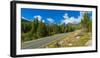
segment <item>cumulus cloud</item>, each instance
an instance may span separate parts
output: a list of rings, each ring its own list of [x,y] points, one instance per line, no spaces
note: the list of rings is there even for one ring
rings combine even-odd
[[[65,13],[63,17],[64,19],[68,19],[69,18],[67,13]]]
[[[53,23],[55,21],[51,18],[47,18],[47,20],[51,23]]]
[[[61,23],[66,23],[64,24],[72,23],[76,24],[80,22],[83,16],[84,12],[80,12],[80,16],[77,17],[77,18],[73,16],[71,17],[70,18],[66,12],[63,16],[64,20],[61,21]]]
[[[68,24],[69,23],[77,24],[78,23],[81,21],[79,18],[71,17],[70,18],[63,20],[62,19],[62,23]]]
[[[43,23],[45,23],[45,20],[42,20]]]
[[[38,18],[39,21],[41,21],[42,17],[40,15],[36,15],[35,17],[34,15],[34,18]]]

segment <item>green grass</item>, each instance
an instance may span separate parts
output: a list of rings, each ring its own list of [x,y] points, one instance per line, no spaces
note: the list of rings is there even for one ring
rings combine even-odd
[[[90,40],[92,39],[92,35],[91,32],[82,32],[79,30],[77,31],[76,31],[68,33],[68,36],[65,37],[57,41],[54,41],[50,43],[43,47],[46,48],[52,48],[65,47],[75,47],[82,46],[86,46],[86,43]],[[79,38],[80,39],[76,39],[77,35]],[[77,34],[76,35],[76,33],[77,33]]]
[[[77,42],[73,43],[75,47],[76,46],[85,46],[85,45],[91,38],[91,33],[86,32],[84,33],[83,34]]]

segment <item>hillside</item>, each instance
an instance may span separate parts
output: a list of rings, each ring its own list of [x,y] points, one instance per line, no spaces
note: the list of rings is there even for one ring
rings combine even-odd
[[[21,19],[21,22],[30,22],[30,21],[23,19]]]

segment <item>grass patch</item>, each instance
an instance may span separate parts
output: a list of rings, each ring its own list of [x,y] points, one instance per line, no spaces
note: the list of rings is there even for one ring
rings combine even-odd
[[[82,46],[86,46],[86,43],[90,40],[92,39],[92,35],[91,32],[83,32],[80,30],[76,30],[76,31],[68,33],[69,34],[65,37],[57,41],[54,41],[50,43],[49,44],[44,46],[44,48],[52,48],[65,47],[75,47]]]

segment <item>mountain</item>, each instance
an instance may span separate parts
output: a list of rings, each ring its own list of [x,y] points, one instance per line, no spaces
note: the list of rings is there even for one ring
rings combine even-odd
[[[21,18],[21,22],[32,22],[27,19],[23,17]]]
[[[23,19],[21,19],[21,22],[30,22],[30,21]]]
[[[66,25],[72,26],[76,26],[80,24],[81,23],[69,23]]]
[[[30,22],[29,19],[25,18],[26,17],[21,17],[21,22]]]

